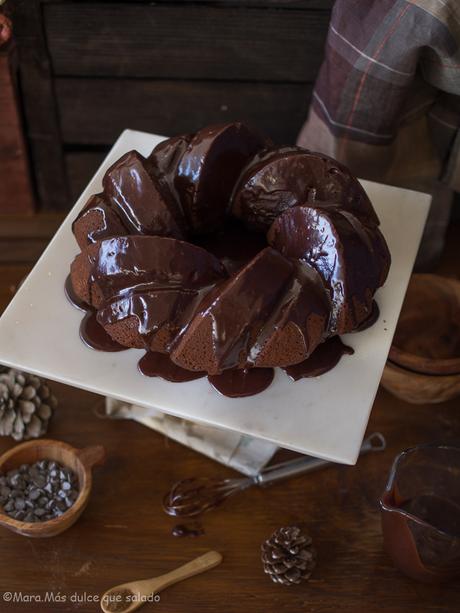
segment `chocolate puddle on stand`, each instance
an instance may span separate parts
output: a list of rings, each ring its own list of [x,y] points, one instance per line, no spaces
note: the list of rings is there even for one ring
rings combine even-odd
[[[209,375],[208,380],[215,389],[223,395],[233,398],[251,396],[259,393],[263,391],[272,383],[274,376],[274,368],[254,368],[252,369],[233,369],[227,370],[219,375]]]
[[[341,340],[338,335],[327,340],[316,348],[309,358],[298,364],[282,368],[294,382],[302,378],[315,377],[324,374],[334,368],[340,360],[343,354],[353,355],[354,351],[351,347],[346,346]]]
[[[79,332],[81,340],[89,347],[96,350],[111,352],[117,352],[126,350],[127,348],[114,341],[97,321],[95,311],[85,303],[78,298],[75,293],[72,286],[70,274],[66,278],[64,288],[66,297],[73,306],[86,313],[80,324]]]
[[[371,313],[368,318],[361,323],[353,332],[360,332],[366,330],[375,324],[378,319],[380,315],[380,311],[377,302],[374,300],[372,304],[372,309]]]
[[[208,380],[215,389],[221,394],[231,398],[246,397],[260,393],[269,387],[274,377],[274,368],[255,368],[253,369],[229,369],[218,375],[209,375]],[[343,344],[338,336],[329,339],[319,346],[309,358],[299,364],[283,368],[289,377],[295,381],[302,378],[315,377],[325,373],[334,368],[344,354],[354,354],[353,349]],[[69,274],[65,283],[65,293],[68,300],[78,309],[84,311],[85,315],[80,324],[80,337],[86,345],[96,350],[112,352],[124,351],[128,349],[112,339],[96,319],[96,313],[93,309],[78,299],[73,290]],[[184,382],[191,381],[204,377],[206,373],[186,370],[178,366],[171,361],[168,355],[155,352],[147,352],[139,361],[138,366],[139,370],[143,375],[151,377],[157,376],[172,382]],[[360,331],[369,327],[378,319],[379,314],[378,305],[374,303],[375,307],[367,321],[361,326]]]
[[[89,311],[89,306],[78,298],[75,293],[72,284],[71,279],[71,275],[69,274],[66,279],[64,287],[65,294],[67,298],[72,305],[80,310],[85,311]]]
[[[172,362],[167,354],[163,354],[156,352],[148,352],[138,361],[138,370],[144,375],[150,377],[159,377],[172,382],[183,382],[195,380],[206,376],[206,372],[192,371],[181,368]]]
[[[85,344],[91,348],[96,350],[110,352],[118,352],[127,350],[128,348],[114,341],[101,325],[98,322],[96,318],[96,312],[88,311],[81,322],[80,327],[80,337]]]

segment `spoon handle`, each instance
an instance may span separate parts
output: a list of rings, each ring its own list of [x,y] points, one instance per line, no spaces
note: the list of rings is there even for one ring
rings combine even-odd
[[[214,551],[210,551],[205,554],[187,563],[172,571],[154,579],[151,584],[151,592],[158,592],[175,583],[201,573],[214,567],[221,563],[222,559],[222,555],[218,552]]]

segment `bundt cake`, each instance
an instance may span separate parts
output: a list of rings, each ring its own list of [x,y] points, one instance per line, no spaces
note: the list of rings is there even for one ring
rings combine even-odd
[[[205,127],[196,133],[170,138],[159,144],[147,158],[131,150],[110,167],[103,178],[103,192],[92,196],[72,225],[81,251],[72,264],[70,278],[74,299],[85,304],[112,345],[147,349],[147,354],[139,363],[140,370],[149,375],[161,375],[172,381],[189,380],[206,374],[217,389],[231,397],[257,393],[272,382],[272,367],[282,367],[294,379],[324,372],[349,351],[336,335],[363,329],[373,321],[374,292],[386,281],[391,257],[379,227],[379,221],[363,188],[345,167],[326,156],[296,147],[275,148],[269,140],[241,123]]]

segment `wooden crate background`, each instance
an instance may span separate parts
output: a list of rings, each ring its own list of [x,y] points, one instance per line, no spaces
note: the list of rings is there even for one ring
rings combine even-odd
[[[16,0],[10,3],[19,53],[21,93],[36,184],[42,210],[67,210],[112,143],[123,129],[132,128],[170,135],[196,129],[207,123],[243,119],[264,130],[278,143],[293,143],[307,113],[313,83],[320,64],[333,0],[241,0],[204,2],[126,1],[91,2],[62,0]]]
[[[0,213],[15,214],[23,214],[32,213],[34,209],[34,204],[27,160],[27,149],[24,140],[16,82],[17,71],[15,47],[11,42],[0,48]]]

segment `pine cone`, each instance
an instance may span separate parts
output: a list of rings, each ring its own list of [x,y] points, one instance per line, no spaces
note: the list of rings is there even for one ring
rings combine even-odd
[[[264,570],[274,582],[286,585],[298,584],[304,580],[308,580],[316,565],[316,551],[312,545],[312,539],[307,535],[302,533],[301,529],[297,526],[281,527],[272,534],[270,538],[263,543],[261,548]]]
[[[47,382],[34,375],[10,369],[0,374],[0,435],[11,436],[18,441],[42,436],[47,430],[49,421],[57,405],[57,401],[50,391]]]

